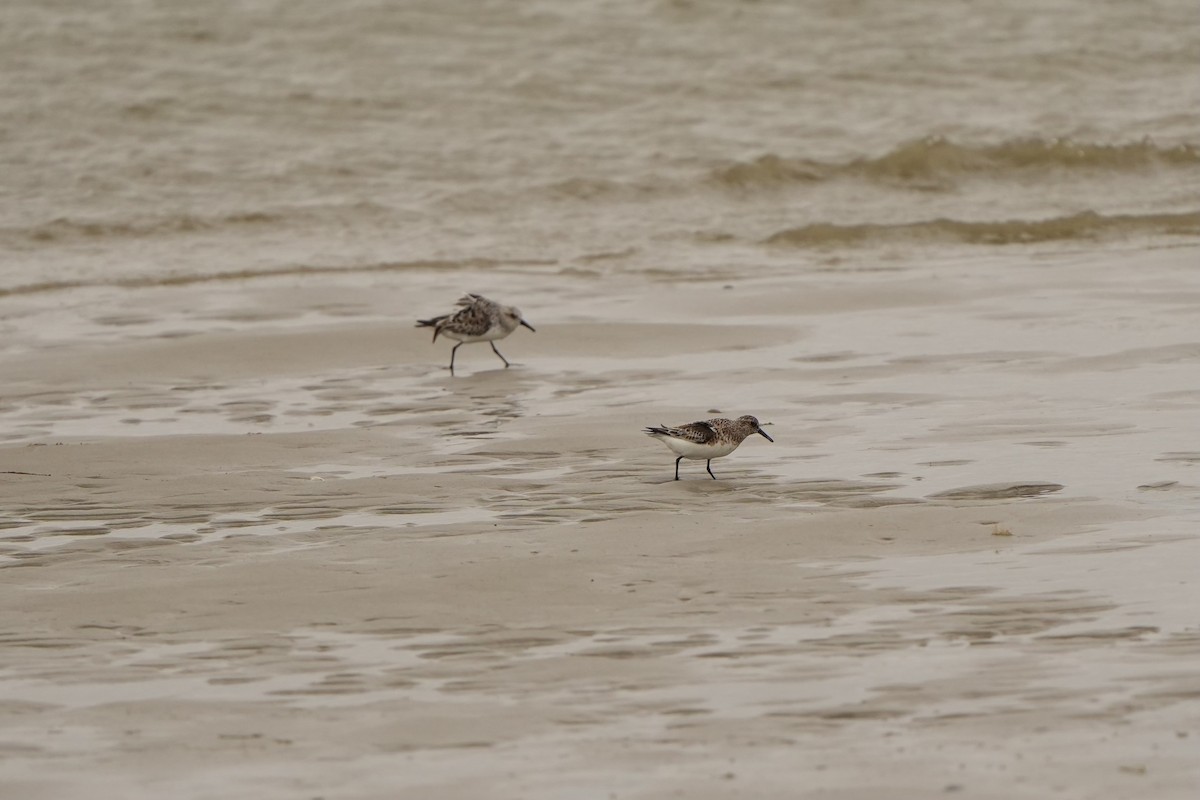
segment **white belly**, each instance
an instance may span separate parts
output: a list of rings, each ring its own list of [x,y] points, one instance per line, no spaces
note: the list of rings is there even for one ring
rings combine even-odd
[[[494,326],[482,335],[469,335],[446,330],[441,331],[442,336],[464,343],[470,343],[499,340],[508,335],[508,332],[499,326]]]
[[[679,439],[663,436],[657,436],[656,438],[663,443],[676,454],[685,458],[699,460],[704,460],[722,457],[731,453],[737,448],[737,444],[730,444],[724,443],[716,445],[706,444],[699,444]]]

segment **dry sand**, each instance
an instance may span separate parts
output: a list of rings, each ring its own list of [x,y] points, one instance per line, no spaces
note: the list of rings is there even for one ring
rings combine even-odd
[[[1200,628],[1197,624],[1200,300],[1194,248],[994,256],[859,269],[832,259],[825,270],[750,278],[712,273],[685,283],[542,267],[271,279],[113,293],[83,288],[68,303],[34,294],[1,298],[8,329],[0,456],[3,658],[0,674],[0,793],[11,798],[565,798],[756,797],[1187,798],[1200,783]],[[463,347],[455,379],[444,371],[449,346],[409,327],[409,318],[441,312],[464,289],[518,303],[539,333],[520,331],[499,345],[515,366],[505,371],[485,346]],[[777,441],[755,439],[713,466],[718,482],[691,461],[672,482],[672,455],[638,428],[711,415],[757,414]]]

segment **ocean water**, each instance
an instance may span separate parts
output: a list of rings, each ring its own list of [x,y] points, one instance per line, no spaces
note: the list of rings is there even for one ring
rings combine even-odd
[[[0,17],[0,292],[65,292],[81,285],[129,287],[281,272],[389,270],[436,264],[524,264],[685,277],[711,268],[792,269],[843,248],[934,248],[1194,241],[1200,234],[1200,33],[1194,0],[1012,0],[1001,4],[960,0],[742,0],[498,0],[494,2],[255,0],[240,2],[6,0]]]

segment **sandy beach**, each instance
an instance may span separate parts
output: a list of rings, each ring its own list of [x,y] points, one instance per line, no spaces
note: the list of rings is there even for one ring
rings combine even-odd
[[[1186,798],[1200,777],[1197,747],[1197,450],[1187,438],[1198,413],[1195,248],[1168,248],[844,264],[795,275],[636,282],[543,267],[386,273],[346,280],[289,278],[139,290],[136,309],[110,308],[93,295],[68,347],[32,333],[6,354],[3,565],[2,785],[11,797],[600,797],[1118,797]],[[446,306],[449,284],[513,299],[538,329],[502,341],[509,371],[482,344],[461,348],[456,378],[444,370],[449,347],[405,322]],[[638,428],[719,414],[756,413],[772,433],[715,462],[716,482],[694,461],[672,482],[672,455]],[[4,299],[9,318],[46,312],[34,294]]]
[[[1200,789],[1200,371],[1200,37],[1194,0],[1022,3],[669,0],[403,0],[188,0],[8,0],[0,5],[0,799],[5,800],[661,800],[665,798],[807,800],[1192,800]],[[530,324],[497,343],[510,369],[483,344],[453,345],[414,322],[449,312],[466,291],[519,307]],[[751,414],[765,430],[724,459],[682,463],[643,428]]]

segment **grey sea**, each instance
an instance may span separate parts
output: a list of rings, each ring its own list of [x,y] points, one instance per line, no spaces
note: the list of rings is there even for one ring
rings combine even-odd
[[[1197,233],[1200,111],[1195,5],[1187,0],[1139,2],[676,2],[195,2],[13,2],[0,9],[1,128],[3,287],[10,291],[46,285],[114,285],[309,270],[405,269],[422,262],[549,263],[639,274],[652,270],[689,277],[713,266],[799,270],[823,247],[1093,242]]]

